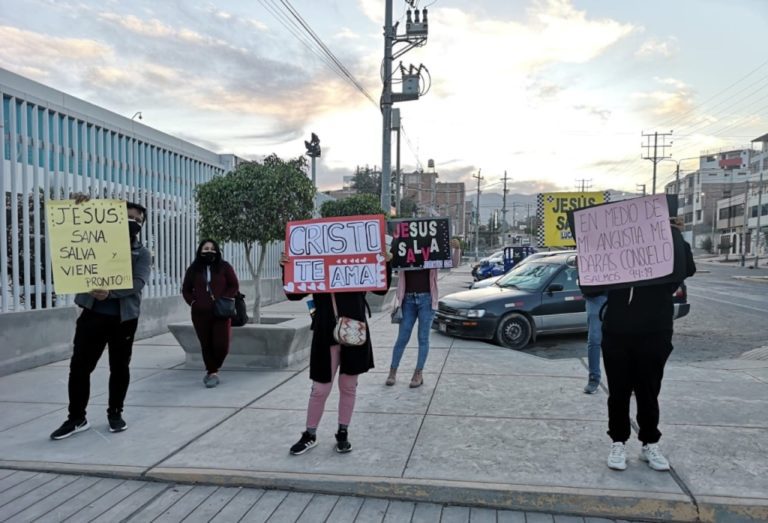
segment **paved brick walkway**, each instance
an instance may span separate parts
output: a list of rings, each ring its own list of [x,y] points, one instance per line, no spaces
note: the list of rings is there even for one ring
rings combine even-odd
[[[302,522],[365,523],[384,522],[553,523],[606,523],[614,520],[488,509],[472,507],[396,501],[366,497],[341,496],[272,490],[166,483],[0,469],[0,521],[9,523],[34,522],[98,522],[111,523],[120,521],[201,523],[206,522]]]

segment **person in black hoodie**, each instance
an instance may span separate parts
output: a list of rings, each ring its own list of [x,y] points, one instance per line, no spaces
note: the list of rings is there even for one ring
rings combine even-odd
[[[602,354],[609,388],[608,408],[609,426],[608,434],[613,440],[608,459],[608,467],[615,470],[626,470],[625,444],[631,435],[630,418],[630,401],[633,391],[636,398],[637,409],[638,437],[642,444],[640,459],[646,462],[652,469],[660,471],[669,470],[669,462],[660,451],[658,443],[662,433],[658,430],[659,416],[658,396],[660,392],[665,364],[673,349],[672,341],[674,308],[673,295],[684,277],[678,282],[609,290],[603,316]],[[683,240],[677,223],[672,221],[672,240],[677,244],[683,243],[685,277],[692,276],[696,270],[690,246]]]

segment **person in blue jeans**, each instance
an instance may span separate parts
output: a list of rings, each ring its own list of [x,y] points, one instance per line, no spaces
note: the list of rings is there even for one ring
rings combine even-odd
[[[389,374],[386,381],[386,385],[391,386],[395,384],[397,370],[406,346],[410,339],[414,325],[418,322],[418,356],[416,368],[410,383],[411,388],[420,387],[423,383],[423,371],[429,351],[429,338],[434,312],[437,307],[438,294],[437,281],[437,269],[421,269],[401,271],[397,288],[397,301],[402,311],[402,319],[399,325],[398,336],[393,349],[392,360]]]
[[[602,322],[600,316],[600,312],[607,299],[606,293],[592,293],[581,291],[585,296],[588,328],[587,350],[589,371],[588,382],[583,391],[588,394],[593,394],[597,392],[601,379],[601,362]]]

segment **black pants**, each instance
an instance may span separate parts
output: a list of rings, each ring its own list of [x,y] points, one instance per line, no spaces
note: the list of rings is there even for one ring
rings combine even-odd
[[[614,442],[626,442],[631,435],[630,416],[630,399],[634,391],[637,405],[637,421],[639,428],[638,438],[645,444],[658,442],[662,433],[658,430],[659,416],[658,396],[660,392],[665,364],[673,348],[671,341],[673,331],[666,331],[643,334],[618,334],[605,331],[602,340],[602,351],[609,391],[608,405],[609,427],[608,434]]]
[[[198,311],[196,310],[192,312],[192,322],[201,346],[202,355],[205,366],[208,373],[217,373],[221,367],[229,351],[231,331],[231,320],[227,319],[215,318],[211,310],[206,310]]]
[[[86,409],[90,394],[90,377],[107,345],[110,365],[108,412],[121,413],[130,381],[129,365],[131,358],[134,336],[138,323],[137,319],[121,322],[119,317],[99,314],[84,308],[77,321],[73,353],[71,360],[68,388],[69,396],[69,419],[83,419],[86,415]]]

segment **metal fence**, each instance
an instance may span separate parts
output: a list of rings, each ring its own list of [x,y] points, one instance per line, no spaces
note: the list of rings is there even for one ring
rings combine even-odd
[[[148,213],[141,239],[154,255],[152,276],[144,292],[145,297],[178,296],[185,269],[192,261],[197,243],[197,212],[194,201],[194,188],[227,170],[225,165],[184,150],[183,142],[176,140],[178,147],[123,130],[82,114],[72,114],[63,107],[14,92],[0,92],[2,99],[0,106],[0,192],[4,197],[5,210],[0,216],[0,265],[5,268],[0,275],[0,312],[28,310],[73,305],[73,296],[55,295],[45,223],[45,200],[67,198],[74,192],[82,192],[95,197],[131,200],[146,206]],[[233,266],[242,279],[250,278],[243,247],[237,245],[224,245],[224,256]],[[278,258],[283,245],[273,244],[268,249],[264,278],[279,276]],[[258,257],[258,249],[253,250],[254,264]]]

